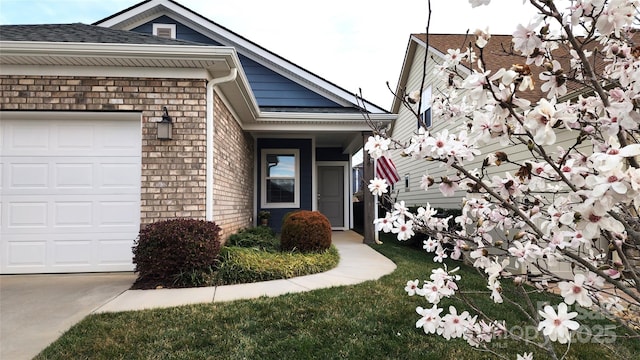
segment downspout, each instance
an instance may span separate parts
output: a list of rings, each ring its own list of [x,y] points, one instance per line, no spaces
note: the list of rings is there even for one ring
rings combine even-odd
[[[206,90],[206,146],[206,204],[205,217],[207,221],[213,221],[213,194],[214,172],[213,159],[214,161],[214,133],[215,129],[214,120],[214,89],[217,85],[235,80],[237,75],[237,68],[232,68],[228,75],[218,78],[209,79],[207,83]]]

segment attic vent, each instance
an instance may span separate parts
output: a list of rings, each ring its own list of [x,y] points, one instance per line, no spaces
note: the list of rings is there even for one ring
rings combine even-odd
[[[159,37],[174,39],[176,38],[176,25],[174,24],[153,24],[153,34]]]

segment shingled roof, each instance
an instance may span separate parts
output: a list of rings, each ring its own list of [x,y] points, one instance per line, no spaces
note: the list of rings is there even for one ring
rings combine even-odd
[[[526,64],[525,56],[517,55],[513,49],[512,35],[492,35],[482,53],[488,70],[494,73],[501,68],[509,69],[513,64]],[[475,36],[471,34],[429,34],[429,46],[445,54],[448,49],[463,49],[471,46],[479,53],[475,45]],[[542,66],[531,64],[530,67],[535,85],[535,89],[519,92],[519,97],[534,101],[547,96],[540,88],[542,83],[538,75],[545,70]],[[553,51],[554,59],[558,60],[570,80],[572,69],[570,62],[571,56],[567,47],[561,46]],[[598,73],[602,71],[606,64],[603,60],[603,56],[597,50],[598,42],[591,41],[585,45],[585,49],[593,52],[593,65]],[[574,81],[568,80],[567,85],[567,98],[577,95],[584,89],[584,85]],[[426,43],[426,34],[412,34],[412,36]],[[633,32],[633,42],[640,42],[640,32]]]
[[[199,45],[206,46],[206,44],[171,39],[129,31],[116,30],[98,26],[79,23],[71,24],[53,24],[31,25],[0,25],[0,41],[54,42],[93,43],[141,44],[158,45]]]
[[[513,64],[524,64],[527,58],[515,54],[512,50],[512,35],[492,35],[490,39],[483,51],[483,57],[489,70],[494,73],[501,68],[509,69]],[[462,52],[471,45],[478,54],[478,50],[474,44],[476,40],[474,34],[429,34],[429,46],[436,49],[446,55],[448,49],[461,49]],[[544,69],[531,65],[532,74],[535,84],[535,88],[524,92],[520,92],[518,96],[532,100],[536,100],[546,96],[540,89],[540,81],[538,76]],[[426,34],[414,34],[415,37],[426,43]]]

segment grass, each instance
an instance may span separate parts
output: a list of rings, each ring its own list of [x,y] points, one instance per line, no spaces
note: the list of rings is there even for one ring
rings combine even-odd
[[[414,326],[417,316],[414,307],[427,305],[423,298],[407,296],[403,289],[407,280],[427,277],[434,265],[424,252],[385,241],[384,245],[374,247],[398,265],[395,272],[376,281],[370,281],[354,286],[338,287],[270,298],[187,306],[156,310],[91,315],[72,328],[35,359],[330,359],[493,359],[494,355],[472,350],[462,339],[447,341],[438,336],[426,335]],[[568,355],[569,359],[599,358],[604,359],[624,359],[640,352],[640,340],[617,339],[614,345],[620,354],[615,355],[608,349],[594,343],[574,344]],[[482,309],[507,320],[509,324],[520,324],[524,321],[513,308],[507,305],[496,305],[484,294],[477,303]],[[511,341],[493,344],[498,351],[507,353],[510,359],[515,359],[517,353],[535,350],[528,345]],[[461,268],[462,286],[483,290],[486,284],[471,268]],[[541,293],[538,300],[558,302],[557,296]],[[545,359],[547,354],[536,352],[535,359]],[[441,305],[446,307],[454,302],[446,300]]]

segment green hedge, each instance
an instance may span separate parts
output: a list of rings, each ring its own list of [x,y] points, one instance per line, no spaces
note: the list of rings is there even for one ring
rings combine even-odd
[[[220,262],[216,275],[216,285],[224,285],[255,282],[289,278],[323,272],[334,268],[339,263],[339,255],[336,247],[332,246],[324,252],[303,254],[298,252],[266,252],[255,248],[237,247],[223,247],[220,256]]]
[[[265,226],[260,226],[258,227],[249,228],[241,230],[237,233],[230,236],[226,241],[225,246],[230,247],[236,247],[253,248],[265,251],[272,252],[279,251],[280,247],[280,243],[272,229]]]

